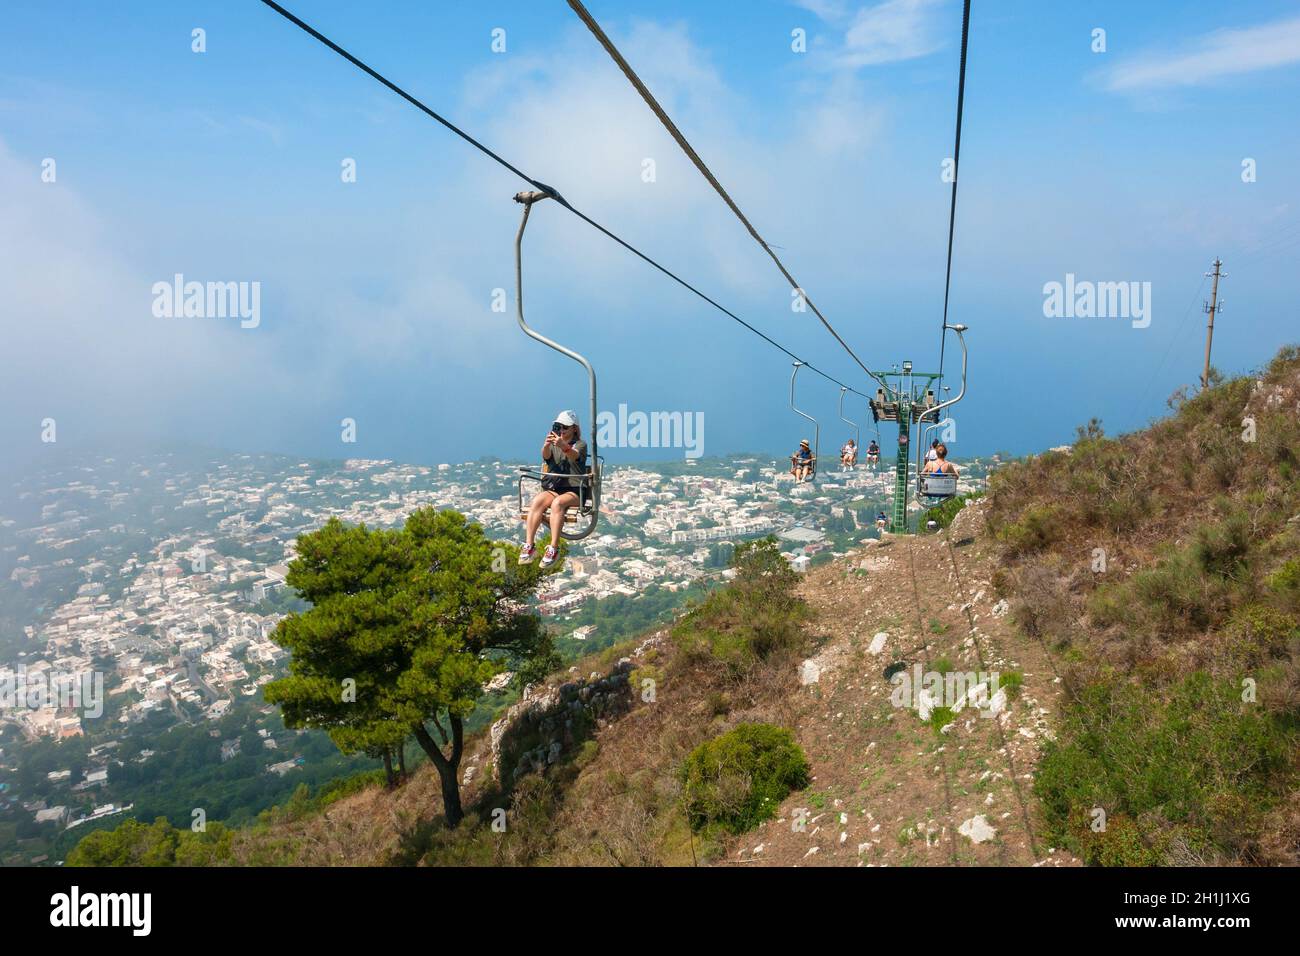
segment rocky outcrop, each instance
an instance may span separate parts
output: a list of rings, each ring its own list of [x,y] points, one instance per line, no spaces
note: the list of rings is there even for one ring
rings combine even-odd
[[[630,709],[634,698],[629,676],[646,653],[662,644],[662,635],[656,635],[638,646],[629,657],[624,657],[605,675],[594,671],[588,678],[555,685],[527,686],[523,698],[511,707],[490,729],[492,766],[499,784],[508,788],[528,773],[544,771],[607,723]]]

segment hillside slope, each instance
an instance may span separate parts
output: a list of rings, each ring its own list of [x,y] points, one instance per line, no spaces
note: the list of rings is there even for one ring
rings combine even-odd
[[[760,864],[876,865],[1062,865],[1074,859],[1044,842],[1031,780],[1062,691],[1045,648],[1018,635],[990,583],[996,556],[983,530],[983,501],[966,507],[945,535],[894,538],[836,565],[811,573],[802,590],[815,612],[821,643],[804,674],[791,724],[814,767],[810,790],[790,796],[777,818],[737,843],[728,858]],[[891,702],[895,687],[884,675],[902,664],[940,672],[997,672],[1024,678],[1002,711],[991,719],[970,708],[962,712],[944,730]]]
[[[314,812],[235,833],[214,863],[310,865],[517,864],[999,865],[1066,864],[1075,859],[1045,843],[1031,777],[1060,695],[1060,683],[1038,642],[1016,638],[1005,609],[989,588],[996,554],[981,530],[984,505],[977,502],[962,513],[947,536],[891,538],[808,574],[797,589],[807,608],[793,644],[764,660],[729,666],[666,631],[572,668],[531,692],[508,716],[511,726],[536,726],[568,685],[595,687],[626,674],[620,701],[576,738],[550,737],[559,755],[550,766],[547,742],[526,751],[528,761],[547,769],[514,774],[522,751],[516,746],[502,775],[517,782],[510,793],[494,781],[509,733],[484,734],[472,741],[465,767],[467,820],[456,832],[445,831],[437,814],[438,781],[427,766],[395,793],[374,786]],[[773,819],[746,835],[691,834],[682,809],[678,768],[694,747],[743,722],[765,722],[791,728],[811,765],[811,785],[783,801]],[[911,708],[894,706],[885,668],[902,664],[943,671],[998,671],[1024,680],[995,719],[967,710],[942,731]],[[658,684],[652,703],[632,692],[649,674]],[[505,808],[505,830],[492,828],[494,809]]]

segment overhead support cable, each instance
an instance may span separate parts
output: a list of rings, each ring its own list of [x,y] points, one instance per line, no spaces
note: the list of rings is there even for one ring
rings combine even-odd
[[[948,319],[955,225],[955,216],[959,175],[960,148],[964,99],[971,0],[964,0],[961,41],[953,168],[953,175],[950,208],[944,299],[941,333],[941,349],[939,366],[940,384],[942,380],[946,342],[946,333],[949,327]]]
[[[319,42],[392,91],[463,140],[518,177],[549,196],[574,215],[784,354],[834,384],[863,397],[869,396],[845,384],[796,354],[755,327],[684,279],[569,203],[556,189],[531,177],[395,83],[331,40],[273,0],[261,0],[264,4]]]
[[[678,145],[744,226],[751,236],[769,256],[792,287],[839,344],[867,375],[879,381],[875,374],[858,357],[817,307],[770,246],[761,236],[624,57],[580,0],[568,0],[568,4],[614,61]]]

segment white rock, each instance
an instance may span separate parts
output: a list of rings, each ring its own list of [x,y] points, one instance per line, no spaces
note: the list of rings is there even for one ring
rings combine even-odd
[[[917,700],[917,713],[920,720],[923,722],[929,721],[933,708],[940,702],[932,696],[928,688],[921,688],[916,696]]]
[[[878,632],[873,638],[868,648],[868,652],[874,656],[878,656],[883,651],[888,637],[887,632]]]
[[[800,681],[801,685],[807,685],[818,682],[820,678],[820,667],[814,660],[804,660],[800,668]]]
[[[959,828],[959,833],[977,844],[981,844],[993,838],[996,834],[996,829],[989,825],[984,815],[980,814],[973,817],[962,823]]]
[[[994,715],[1001,715],[1006,709],[1008,704],[1006,690],[1004,687],[999,689],[992,697],[989,702],[989,711]]]

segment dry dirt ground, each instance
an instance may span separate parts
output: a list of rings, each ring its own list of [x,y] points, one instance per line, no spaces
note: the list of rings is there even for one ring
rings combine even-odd
[[[980,531],[982,503],[966,508],[945,534],[895,537],[810,573],[801,590],[817,613],[812,627],[820,645],[805,665],[792,726],[812,766],[812,785],[784,801],[776,818],[733,842],[724,862],[733,865],[1078,865],[1070,853],[1044,844],[1031,778],[1061,695],[1061,686],[1045,647],[1018,634],[988,582],[997,558]],[[929,673],[950,664],[953,672],[1020,672],[1024,683],[995,717],[964,706],[944,732],[922,721],[916,711],[890,702],[895,690],[884,670],[900,663]]]

